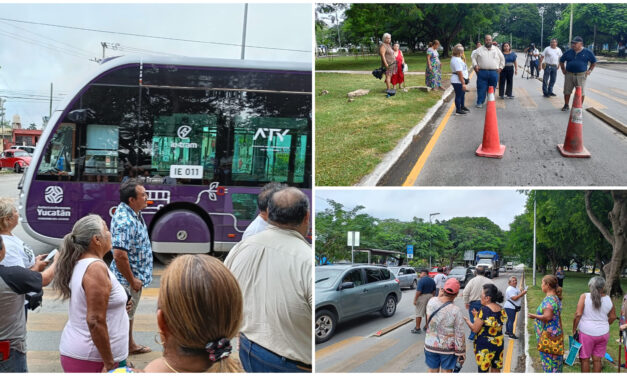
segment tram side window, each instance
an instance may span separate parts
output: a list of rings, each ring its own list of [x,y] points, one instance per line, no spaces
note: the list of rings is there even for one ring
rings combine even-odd
[[[272,181],[294,183],[300,183],[304,181],[305,172],[308,119],[298,118],[284,118],[256,117],[250,118],[236,117],[234,134],[232,181]]]
[[[106,176],[118,176],[119,127],[115,125],[89,124],[87,128],[86,153],[84,175]]]
[[[209,180],[213,179],[216,148],[217,120],[216,115],[200,114],[175,113],[171,115],[160,115],[155,118],[153,129],[152,149],[151,168],[156,175],[167,177],[174,182],[170,169],[172,165],[200,166],[203,172],[201,178]]]
[[[50,175],[62,177],[64,176],[68,177],[75,176],[77,167],[76,160],[76,124],[70,123],[61,123],[50,143],[47,147],[44,153],[43,158],[39,166],[38,175]]]

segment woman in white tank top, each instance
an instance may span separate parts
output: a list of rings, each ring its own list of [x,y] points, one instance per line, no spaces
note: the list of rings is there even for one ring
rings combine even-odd
[[[581,295],[578,303],[573,325],[573,333],[579,333],[579,340],[582,344],[579,356],[581,361],[581,372],[590,372],[590,356],[593,360],[593,372],[601,372],[602,366],[602,360],[605,355],[609,338],[610,325],[617,319],[613,303],[610,297],[605,294],[605,280],[600,277],[596,276],[591,278],[588,284],[590,292]]]
[[[59,292],[63,300],[70,299],[68,321],[62,333],[60,345],[61,364],[65,372],[101,372],[115,369],[120,362],[128,357],[129,321],[126,309],[127,295],[124,289],[107,267],[102,259],[105,254],[111,250],[111,234],[102,218],[96,215],[89,215],[76,222],[71,233],[65,236],[57,264],[54,286]]]

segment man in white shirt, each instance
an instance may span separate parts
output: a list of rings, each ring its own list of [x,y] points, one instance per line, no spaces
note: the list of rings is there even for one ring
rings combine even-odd
[[[287,187],[285,184],[274,182],[270,182],[264,186],[258,195],[257,202],[259,213],[253,222],[250,223],[242,236],[242,240],[243,240],[250,236],[265,230],[267,228],[268,212],[267,213],[268,202],[273,193]]]
[[[520,309],[521,303],[521,299],[527,292],[527,290],[521,292],[517,287],[517,278],[514,276],[510,277],[508,282],[509,286],[506,290],[505,297],[506,301],[504,305],[508,319],[506,325],[506,330],[505,334],[514,339],[519,339],[513,332],[513,327],[516,316],[516,314]]]
[[[559,64],[559,60],[562,55],[561,49],[557,46],[558,42],[555,38],[550,41],[550,46],[545,48],[540,57],[540,66],[544,68],[542,89],[544,97],[557,96],[553,93],[553,89],[555,82]],[[545,67],[541,64],[546,64]]]
[[[239,283],[245,303],[239,341],[240,348],[239,357],[245,372],[311,372],[312,354],[312,287],[313,264],[311,246],[305,239],[309,229],[310,208],[308,197],[296,188],[285,188],[271,195],[268,205],[268,229],[239,242],[229,253],[224,263],[231,271]]]
[[[446,275],[442,272],[445,270],[441,267],[438,267],[437,272],[437,273],[434,277],[434,281],[436,285],[435,297],[439,297],[439,291],[444,288],[444,285],[447,279]]]
[[[488,86],[496,87],[499,74],[505,65],[505,59],[502,53],[498,48],[493,46],[491,35],[485,35],[485,45],[479,48],[471,55],[472,59],[473,68],[477,74],[477,108],[482,108],[487,95]]]

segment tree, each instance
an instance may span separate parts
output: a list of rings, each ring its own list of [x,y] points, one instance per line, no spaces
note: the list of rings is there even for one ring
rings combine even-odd
[[[37,125],[34,123],[30,123],[29,127],[26,129],[31,130],[37,130]]]
[[[620,282],[620,276],[625,264],[625,256],[627,252],[627,191],[611,191],[610,193],[613,200],[613,205],[612,209],[608,214],[608,218],[611,223],[612,232],[602,221],[599,220],[592,207],[591,198],[593,191],[586,191],[585,198],[586,211],[592,223],[596,226],[603,236],[612,247],[612,256],[611,261],[605,268],[607,284],[611,287],[607,294],[614,296],[622,296],[623,292]]]
[[[585,46],[594,43],[596,52],[604,42],[614,46],[617,41],[624,40],[627,36],[627,23],[624,22],[627,17],[627,4],[621,3],[584,3],[580,4],[571,4],[561,13],[561,17],[556,23],[552,35],[554,37],[561,41],[567,41],[570,27],[570,8],[574,6],[573,15],[573,36],[577,35],[583,37]]]

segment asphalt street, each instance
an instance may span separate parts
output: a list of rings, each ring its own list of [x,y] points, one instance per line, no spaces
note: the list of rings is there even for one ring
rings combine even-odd
[[[414,372],[424,373],[428,371],[424,357],[424,342],[425,334],[413,334],[409,331],[415,326],[413,299],[415,292],[411,290],[404,290],[403,297],[399,303],[396,314],[389,318],[384,318],[377,314],[361,317],[339,325],[333,338],[325,343],[316,345],[316,372],[366,372],[405,373]],[[511,371],[516,370],[518,365],[518,356],[522,353],[524,345],[524,339],[522,327],[524,321],[519,317],[516,330],[519,340],[512,341]],[[478,372],[474,357],[472,342],[467,341],[467,360],[460,372],[473,373]],[[493,279],[494,283],[504,292],[507,286],[507,279],[511,274],[501,273],[500,277]],[[397,328],[381,336],[376,336],[375,332],[402,322],[406,322]],[[461,296],[463,289],[454,303],[466,312]],[[510,338],[505,339],[505,351],[508,347]],[[466,336],[471,332],[467,327]],[[520,272],[516,273],[520,280]]]
[[[34,311],[29,311],[27,323],[27,358],[29,372],[63,372],[60,363],[58,350],[62,331],[67,320],[69,301],[63,302],[57,298],[56,292],[49,286],[44,288],[43,306]],[[152,360],[161,356],[162,347],[156,343],[155,336],[158,332],[156,319],[157,299],[160,283],[160,278],[164,270],[163,265],[155,261],[153,273],[153,281],[149,286],[145,287],[135,316],[134,335],[136,342],[150,347],[153,351],[147,354],[133,355],[128,358],[136,368],[143,368]],[[17,185],[23,174],[3,173],[0,177],[0,197],[18,198]],[[26,233],[19,223],[12,233],[31,247],[38,254],[46,253],[55,248],[55,246],[40,242],[34,239]]]
[[[384,179],[384,185],[452,186],[627,186],[627,171],[624,166],[627,155],[627,137],[586,111],[583,116],[583,131],[584,145],[593,156],[587,159],[563,158],[555,145],[564,143],[570,112],[564,112],[560,110],[564,103],[563,94],[563,75],[559,71],[554,89],[556,97],[546,98],[542,95],[541,80],[521,78],[522,71],[520,67],[514,81],[514,99],[496,99],[496,104],[500,142],[507,147],[502,159],[475,157],[475,152],[482,141],[486,106],[476,110],[476,77],[472,77],[466,97],[466,105],[471,111],[469,115],[447,117],[454,105],[452,100],[446,104],[429,126],[424,129],[401,159],[392,168]],[[615,65],[598,65],[586,82],[584,108],[593,107],[622,122],[627,124],[627,73],[627,67]],[[525,61],[519,54],[518,63],[521,68]]]

